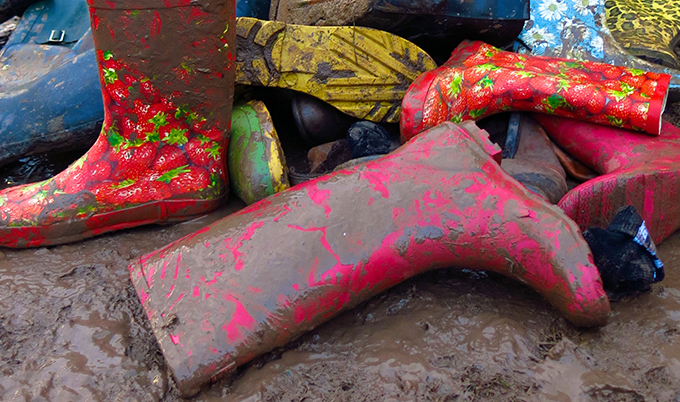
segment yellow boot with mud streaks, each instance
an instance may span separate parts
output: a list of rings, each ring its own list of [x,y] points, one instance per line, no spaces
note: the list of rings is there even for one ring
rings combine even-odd
[[[236,84],[253,85],[285,88],[307,93],[323,100],[349,115],[374,122],[395,123],[399,122],[402,98],[410,85],[420,73],[436,68],[436,64],[428,54],[412,43],[393,34],[369,28],[357,27],[319,27],[295,25],[278,22],[242,17],[237,19]]]

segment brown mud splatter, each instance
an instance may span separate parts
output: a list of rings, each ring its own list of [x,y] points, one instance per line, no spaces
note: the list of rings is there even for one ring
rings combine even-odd
[[[674,234],[659,247],[659,254],[666,265],[666,279],[649,292],[614,303],[610,323],[600,330],[578,330],[567,323],[538,294],[504,277],[463,271],[453,268],[427,273],[399,285],[337,317],[313,331],[239,369],[234,378],[215,384],[192,400],[197,401],[607,401],[674,401],[680,399],[680,233]],[[117,233],[65,246],[16,251],[3,248],[0,255],[0,397],[1,401],[128,401],[177,401],[181,400],[128,278],[128,261],[198,229],[242,206],[234,202],[201,219],[172,226],[152,226]]]
[[[234,378],[214,385],[193,400],[198,401],[301,401],[384,401],[463,401],[486,400],[512,401],[649,400],[671,401],[680,396],[680,254],[680,234],[675,234],[660,246],[660,254],[667,265],[667,278],[650,292],[614,304],[611,323],[598,331],[581,331],[567,324],[540,296],[504,277],[447,269],[422,275],[387,291],[304,336],[240,369]],[[227,214],[232,209],[226,208],[199,220],[170,227],[151,227],[123,232],[67,246],[21,251],[4,250],[0,258],[0,373],[0,397],[3,401],[36,400],[106,400],[175,401],[180,400],[127,276],[127,261]]]

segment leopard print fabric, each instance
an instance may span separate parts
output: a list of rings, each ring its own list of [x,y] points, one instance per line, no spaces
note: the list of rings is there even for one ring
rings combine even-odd
[[[680,56],[674,50],[680,40],[680,1],[676,0],[605,0],[606,24],[615,40],[632,54],[638,57],[672,68],[680,68]]]

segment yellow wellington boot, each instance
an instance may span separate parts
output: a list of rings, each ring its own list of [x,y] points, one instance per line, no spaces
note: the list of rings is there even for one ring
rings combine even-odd
[[[658,64],[673,68],[680,68],[680,59],[674,49],[680,41],[680,1],[674,0],[606,0],[605,5],[607,26],[617,42],[633,55]]]
[[[286,88],[307,93],[323,100],[349,115],[374,122],[395,123],[399,122],[402,98],[413,80],[422,73],[435,68],[436,64],[428,54],[411,42],[389,33],[369,28],[355,27],[324,27],[293,25],[281,22],[242,17],[237,19],[236,84]]]

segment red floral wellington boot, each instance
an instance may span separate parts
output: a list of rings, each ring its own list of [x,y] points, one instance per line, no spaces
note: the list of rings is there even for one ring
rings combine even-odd
[[[162,2],[143,0],[88,0],[105,106],[105,119],[99,138],[88,152],[64,171],[47,181],[11,188],[0,192],[0,246],[25,247],[60,244],[115,230],[151,223],[181,220],[212,210],[228,195],[225,154],[233,95],[234,6],[232,0],[167,0]]]
[[[446,121],[476,120],[502,111],[533,111],[585,120],[597,123],[643,131],[658,136],[671,77],[664,74],[652,73],[595,62],[583,62],[564,59],[524,55],[503,51],[485,43],[464,41],[453,52],[450,59],[443,65],[419,76],[410,87],[402,101],[402,114],[400,122],[402,139],[407,140],[422,131]]]
[[[550,117],[536,114],[534,118],[542,125],[551,139],[579,161],[592,168],[601,175],[578,186],[566,194],[559,203],[560,207],[585,230],[593,226],[606,227],[621,208],[633,205],[643,218],[654,242],[658,245],[667,237],[680,228],[680,129],[667,122],[663,122],[661,135],[657,137],[640,136],[630,131],[563,118]]]
[[[194,394],[206,383],[233,371],[236,367],[299,336],[386,289],[425,271],[447,267],[493,271],[511,277],[537,291],[573,324],[580,326],[604,326],[611,309],[589,249],[577,226],[559,208],[552,206],[510,177],[488,153],[499,153],[488,140],[449,122],[429,130],[387,156],[298,185],[260,201],[131,264],[131,277],[166,359],[184,396]]]

